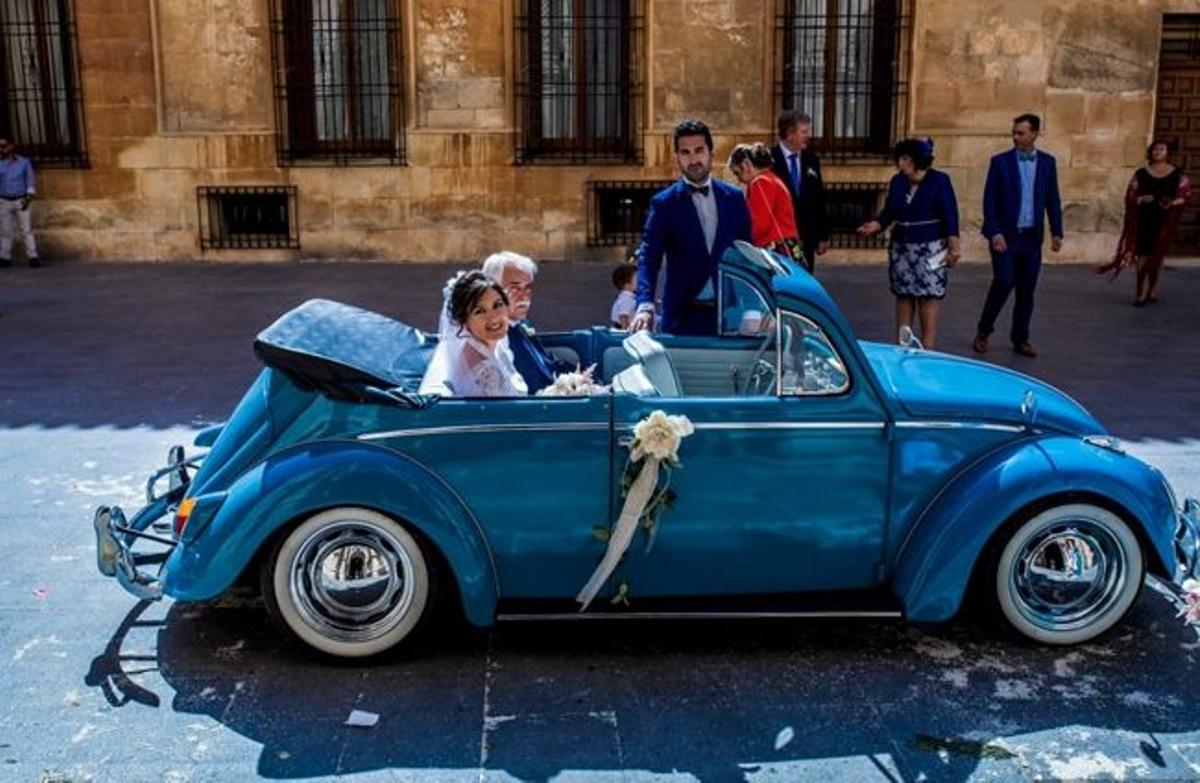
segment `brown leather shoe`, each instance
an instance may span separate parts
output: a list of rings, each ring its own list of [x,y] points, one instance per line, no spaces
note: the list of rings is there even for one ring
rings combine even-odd
[[[1038,355],[1033,346],[1027,340],[1026,342],[1016,343],[1013,346],[1013,352],[1024,357],[1034,358]]]
[[[986,353],[988,346],[988,335],[978,332],[977,333],[972,344],[973,350],[977,353]]]

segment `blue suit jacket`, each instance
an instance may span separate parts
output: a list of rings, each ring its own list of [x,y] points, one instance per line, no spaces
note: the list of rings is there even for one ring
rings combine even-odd
[[[573,372],[576,368],[548,354],[535,337],[528,334],[523,323],[511,325],[508,332],[509,344],[513,354],[515,368],[525,380],[530,394],[534,394],[541,389],[553,383],[556,374]]]
[[[652,197],[638,256],[637,299],[639,305],[654,302],[660,269],[665,255],[667,276],[664,286],[660,319],[661,331],[673,333],[681,313],[703,289],[710,279],[716,292],[718,260],[736,239],[750,241],[750,218],[744,195],[739,189],[714,178],[711,182],[718,211],[718,225],[711,253],[706,248],[702,227],[688,188],[682,179]]]
[[[984,193],[982,234],[989,239],[997,234],[1003,234],[1007,243],[1012,244],[1016,235],[1021,201],[1021,184],[1016,149],[991,157]],[[1055,157],[1039,150],[1037,154],[1035,179],[1033,191],[1033,210],[1037,240],[1040,244],[1044,237],[1045,220],[1048,216],[1052,236],[1063,237],[1062,212]]]

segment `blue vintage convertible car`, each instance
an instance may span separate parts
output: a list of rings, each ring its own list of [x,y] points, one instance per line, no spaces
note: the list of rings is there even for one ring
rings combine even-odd
[[[138,597],[204,602],[241,581],[260,584],[269,613],[287,635],[329,656],[351,658],[375,655],[408,640],[437,612],[459,611],[477,627],[515,618],[869,615],[944,622],[970,598],[981,599],[998,620],[1027,637],[1049,644],[1084,643],[1116,625],[1134,602],[1147,574],[1174,584],[1196,575],[1199,505],[1190,499],[1180,507],[1160,472],[1129,455],[1081,405],[1042,382],[1006,369],[919,349],[858,341],[824,289],[800,267],[743,246],[728,253],[721,266],[718,308],[723,334],[711,338],[635,335],[599,328],[542,336],[546,348],[584,366],[593,364],[612,391],[587,397],[441,398],[415,393],[430,352],[429,337],[386,317],[318,299],[287,313],[258,337],[255,348],[265,367],[227,422],[197,435],[204,457],[190,457],[178,446],[148,484],[148,506],[129,518],[117,507],[101,507],[94,518],[99,569]],[[635,541],[597,601],[583,613],[573,599],[605,551],[603,531],[618,515],[631,428],[655,409],[689,418],[696,432],[683,441],[671,484],[675,497],[650,548]]]

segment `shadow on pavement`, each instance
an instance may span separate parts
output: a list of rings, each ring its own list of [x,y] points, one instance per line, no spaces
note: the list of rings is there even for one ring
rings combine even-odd
[[[147,663],[121,657],[122,637],[145,609],[137,605],[93,665],[88,684],[105,689],[114,708],[157,707],[206,716],[262,746],[256,771],[273,779],[387,770],[419,770],[438,779],[477,779],[479,767],[541,782],[567,771],[597,774],[622,770],[692,774],[705,781],[743,780],[754,771],[861,778],[962,780],[980,772],[1057,776],[1093,754],[1137,764],[1159,777],[1186,776],[1190,771],[1156,736],[1200,729],[1200,674],[1194,632],[1174,622],[1162,599],[1147,589],[1129,618],[1102,642],[1066,649],[1012,644],[969,624],[928,627],[868,621],[554,623],[501,626],[489,634],[462,631],[411,658],[350,667],[322,664],[280,646],[258,603],[173,606],[158,632],[157,666],[174,694],[121,693],[129,680],[121,672]],[[380,714],[374,728],[349,728],[342,724],[353,708]],[[1030,735],[1056,731],[1055,741]]]

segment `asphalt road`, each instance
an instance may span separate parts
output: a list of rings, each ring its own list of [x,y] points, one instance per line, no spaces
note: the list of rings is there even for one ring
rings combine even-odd
[[[1139,777],[1182,780],[1200,777],[1200,636],[1176,621],[1168,601],[1149,589],[1119,630],[1097,643],[1064,651],[1012,642],[970,622],[935,627],[878,621],[514,624],[483,633],[450,628],[419,655],[362,668],[321,665],[281,645],[256,600],[241,594],[207,605],[139,604],[94,571],[89,514],[99,502],[137,506],[145,477],[173,443],[188,442],[197,425],[224,418],[258,369],[249,346],[253,335],[286,308],[315,295],[348,301],[431,326],[449,266],[315,263],[294,265],[82,264],[0,270],[0,781],[78,780],[129,781],[241,780],[249,777],[370,780],[942,780]],[[1056,383],[1087,405],[1140,455],[1165,470],[1180,492],[1200,497],[1200,268],[1168,270],[1160,304],[1140,310],[1128,306],[1129,280],[1111,286],[1081,267],[1050,267],[1044,271],[1033,338],[1042,355],[1033,361],[1011,355],[1000,338],[986,357]],[[541,274],[533,315],[543,331],[604,321],[612,292],[602,265],[550,265]],[[882,267],[822,268],[823,279],[862,337],[888,339],[892,307]],[[988,270],[969,267],[954,271],[940,349],[967,353]],[[352,708],[381,715],[371,729],[343,725]]]

